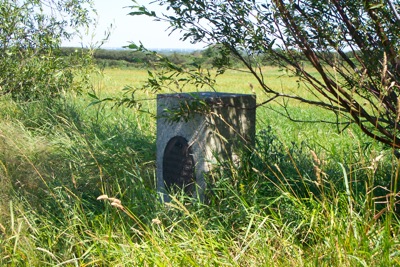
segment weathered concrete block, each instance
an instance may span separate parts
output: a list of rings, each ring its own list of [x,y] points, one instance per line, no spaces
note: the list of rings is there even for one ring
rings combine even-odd
[[[255,134],[256,100],[255,95],[224,93],[200,92],[194,93],[168,94],[157,95],[157,189],[164,201],[169,201],[168,192],[171,188],[175,187],[189,194],[202,199],[205,186],[204,174],[210,171],[217,160],[229,159],[236,161],[239,153],[242,149],[253,145]],[[190,110],[177,117],[172,114],[179,110]]]

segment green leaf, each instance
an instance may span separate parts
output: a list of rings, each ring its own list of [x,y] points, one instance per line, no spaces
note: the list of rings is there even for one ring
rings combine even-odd
[[[152,17],[157,17],[155,12],[153,11],[149,11],[146,7],[142,6],[134,6],[130,7],[133,9],[137,9],[137,11],[134,11],[127,14],[133,16],[140,15],[144,15]]]
[[[96,95],[92,93],[88,93],[88,95],[92,98],[97,99],[95,100],[99,100],[98,96],[96,96]]]
[[[133,43],[129,44],[128,46],[124,46],[124,48],[127,48],[135,50],[139,50],[140,47],[137,45]]]

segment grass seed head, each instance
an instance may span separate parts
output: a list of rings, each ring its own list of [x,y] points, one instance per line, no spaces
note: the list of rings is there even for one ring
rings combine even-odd
[[[120,200],[116,198],[110,197],[112,198],[109,198],[107,199],[113,203],[116,203],[121,204],[121,200]]]
[[[152,218],[152,223],[157,224],[155,225],[160,225],[162,223],[161,220],[157,219],[159,218],[154,218],[153,220]]]
[[[105,194],[101,195],[96,199],[99,200],[109,199],[107,195]]]
[[[121,204],[116,202],[112,202],[111,205],[112,206],[113,206],[122,210],[124,210],[124,208]]]
[[[312,156],[313,160],[316,165],[321,165],[321,161],[320,160],[316,154],[313,150],[310,150],[310,152]]]

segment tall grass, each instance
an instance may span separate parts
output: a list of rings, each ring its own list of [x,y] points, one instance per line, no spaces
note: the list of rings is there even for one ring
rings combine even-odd
[[[64,100],[47,103],[16,104],[9,100],[3,100],[0,115],[0,265],[9,266],[343,266],[400,266],[399,244],[399,225],[395,202],[395,190],[389,186],[398,178],[398,160],[387,150],[365,137],[354,126],[339,134],[331,125],[312,123],[297,124],[270,110],[271,106],[258,111],[256,147],[252,153],[243,155],[241,167],[223,161],[209,174],[205,201],[201,202],[178,194],[172,197],[171,203],[160,203],[155,187],[155,120],[151,115],[122,108],[116,109],[103,104],[89,107],[91,99],[85,96],[78,97],[68,96]],[[330,116],[302,106],[293,106],[293,113],[304,119]],[[103,79],[94,78],[99,90],[105,95],[121,86],[107,87]],[[122,84],[126,82],[117,80],[118,72],[114,71],[113,82]],[[147,102],[149,110],[154,110],[155,102]],[[132,70],[130,76],[139,75]],[[228,79],[220,83],[232,83]]]

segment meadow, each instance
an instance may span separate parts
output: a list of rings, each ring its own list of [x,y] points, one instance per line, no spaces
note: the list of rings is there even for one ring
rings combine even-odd
[[[93,89],[81,95],[67,94],[63,99],[46,102],[17,103],[3,96],[0,103],[0,266],[400,266],[400,248],[398,212],[395,208],[399,164],[392,151],[363,135],[355,124],[341,131],[335,125],[317,122],[336,119],[331,113],[314,107],[289,101],[288,109],[295,120],[309,121],[300,123],[281,116],[285,111],[279,103],[272,102],[257,109],[256,146],[252,153],[243,155],[241,167],[222,161],[209,176],[205,202],[201,202],[182,195],[175,195],[170,203],[160,203],[155,190],[155,153],[156,123],[155,117],[156,95],[150,92],[139,92],[136,97],[141,106],[139,110],[104,102],[93,104],[93,94],[101,98],[122,97],[126,86],[137,87],[146,82],[148,71],[139,69],[106,69],[92,75]],[[250,93],[255,90],[259,104],[267,99],[250,75],[240,71],[229,71],[217,79],[216,90],[223,92]],[[271,85],[287,92],[305,89],[299,86],[295,78],[274,67],[265,67],[265,74]]]

